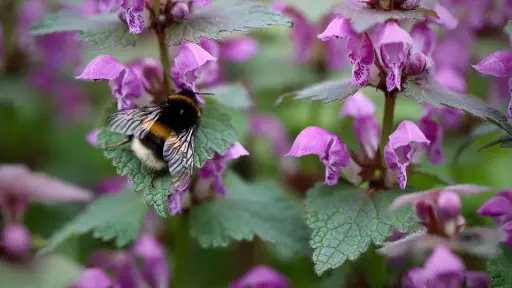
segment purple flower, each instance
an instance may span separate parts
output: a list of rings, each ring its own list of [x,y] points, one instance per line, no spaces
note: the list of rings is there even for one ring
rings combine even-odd
[[[418,76],[420,77],[426,73],[428,73],[432,66],[432,62],[431,59],[421,52],[416,52],[409,57],[409,61],[407,62],[406,71],[406,72],[409,77],[414,76]]]
[[[187,43],[182,46],[178,55],[175,59],[171,71],[172,78],[179,88],[196,91],[195,86],[196,81],[201,77],[201,67],[207,63],[212,61],[216,61],[217,59],[200,46],[194,43]]]
[[[183,2],[178,2],[172,7],[171,12],[173,19],[174,19],[178,21],[182,21],[188,18],[190,13],[189,7],[188,7],[187,3]]]
[[[406,120],[401,122],[395,132],[390,135],[388,144],[384,147],[384,157],[389,169],[394,170],[398,170],[398,179],[401,189],[405,189],[407,181],[407,176],[406,172],[409,165],[416,160],[417,153],[421,146],[430,144],[430,142],[416,125],[411,121]]]
[[[436,3],[433,10],[434,10],[439,17],[431,17],[433,16],[428,17],[428,21],[430,21],[443,26],[448,29],[451,30],[455,29],[458,25],[459,24],[457,19],[443,6],[438,3]]]
[[[340,113],[341,116],[349,116],[354,118],[353,124],[356,137],[360,143],[363,151],[368,158],[373,159],[378,149],[380,136],[380,127],[378,122],[374,115],[376,108],[375,104],[361,92],[358,92],[346,100]]]
[[[223,173],[226,167],[227,160],[237,159],[241,156],[249,155],[249,153],[240,143],[236,142],[226,151],[225,155],[220,155],[216,153],[214,157],[206,162],[204,166],[199,170],[199,175],[201,179],[205,180],[212,179],[215,191],[223,195],[227,193],[223,180]]]
[[[89,144],[94,147],[98,147],[98,135],[100,134],[101,130],[102,129],[94,129],[87,135],[86,139]]]
[[[206,6],[211,4],[212,2],[212,0],[192,0],[193,3],[199,6]]]
[[[187,190],[174,189],[168,199],[168,210],[170,215],[173,216],[179,214],[181,214],[183,210],[185,196],[189,195]]]
[[[472,33],[467,27],[461,25],[457,29],[446,32],[443,38],[439,41],[434,50],[433,57],[436,69],[449,68],[463,75],[466,73],[469,67],[471,59],[471,48],[474,41]],[[453,55],[457,55],[457,57],[453,57]]]
[[[488,74],[492,75],[496,77],[510,77],[512,74],[512,52],[508,51],[498,51],[483,59],[479,64],[472,66],[478,71],[484,74]],[[508,118],[512,118],[512,92],[510,92],[511,100],[509,104],[508,111]],[[512,77],[509,80],[509,90],[512,91]]]
[[[507,238],[505,242],[507,245],[512,246],[512,189],[505,189],[499,193],[495,196],[486,201],[479,209],[477,213],[481,216],[488,216],[493,217],[494,221],[508,234]]]
[[[30,251],[31,245],[31,235],[25,226],[21,224],[11,223],[6,226],[3,230],[2,234],[2,242],[3,246],[8,254],[12,256],[18,257],[22,257],[26,255]]]
[[[74,185],[40,173],[32,172],[26,167],[22,165],[0,165],[0,206],[8,222],[20,222],[26,206],[29,201],[33,201],[45,203],[78,202],[86,202],[92,199],[92,193]]]
[[[295,140],[287,156],[301,157],[302,156],[311,154],[315,154],[319,156],[320,160],[326,167],[326,175],[325,184],[332,186],[337,184],[340,172],[343,167],[347,167],[350,163],[350,155],[345,145],[338,136],[323,129],[315,126],[310,126],[301,131]]]
[[[143,261],[141,272],[146,282],[152,287],[169,287],[170,276],[169,273],[169,268],[167,262],[165,248],[150,234],[145,233],[141,235],[132,248],[132,251],[135,256],[140,257]]]
[[[280,157],[285,155],[290,148],[291,144],[288,137],[288,133],[286,129],[279,119],[273,116],[260,113],[258,114],[253,114],[250,119],[251,131],[254,136],[265,136],[269,138],[272,144],[275,154]]]
[[[387,72],[386,82],[387,90],[391,91],[396,88],[396,89],[401,90],[402,70],[407,62],[409,52],[413,45],[413,41],[410,35],[404,30],[394,21],[391,21],[386,23],[377,48],[382,63]]]
[[[410,34],[413,40],[414,44],[411,50],[413,53],[417,52],[421,52],[426,55],[430,55],[435,45],[436,37],[435,31],[430,28],[426,22],[417,22],[413,27]]]
[[[112,287],[112,282],[108,275],[101,269],[95,268],[89,268],[85,269],[79,281],[72,286],[72,288],[107,288]]]
[[[316,29],[300,11],[293,7],[286,6],[282,12],[285,15],[289,17],[293,20],[294,24],[290,32],[290,36],[293,42],[293,54],[296,61],[300,63],[305,63],[311,60],[313,56],[313,46],[315,39]]]
[[[249,271],[239,279],[232,282],[229,286],[229,288],[259,287],[272,288],[285,288],[289,287],[288,281],[286,277],[266,266],[262,265],[258,265]]]
[[[496,77],[509,77],[512,73],[512,52],[508,51],[497,51],[484,59],[478,64],[472,66],[479,72],[484,74],[488,74],[492,75]]]
[[[259,49],[258,41],[250,37],[244,36],[240,36],[242,37],[237,37],[221,42],[220,57],[223,59],[234,62],[243,62],[247,61],[253,57],[257,53]]]
[[[407,204],[413,204],[413,209],[423,225],[426,227],[429,233],[439,235],[445,237],[451,237],[457,234],[463,227],[465,223],[465,219],[460,215],[461,209],[461,203],[460,196],[473,195],[485,192],[490,188],[473,185],[465,185],[456,185],[433,189],[425,191],[402,195],[394,200],[391,206],[391,210],[396,210]]]
[[[138,34],[142,32],[144,28],[144,18],[143,14],[145,6],[145,0],[123,0],[121,6],[124,13],[125,18],[129,27],[130,33],[134,34]]]
[[[420,129],[428,140],[430,141],[430,145],[425,145],[429,159],[433,164],[440,164],[445,162],[445,158],[442,152],[442,147],[444,135],[444,129],[442,125],[432,119],[434,109],[431,109],[420,119],[419,126]]]
[[[465,266],[461,259],[455,255],[445,246],[439,245],[434,250],[426,262],[423,268],[412,268],[402,279],[402,287],[407,288],[420,288],[439,287],[454,288],[470,287],[480,288],[487,287],[490,283],[490,279],[486,273],[476,271],[467,272]]]

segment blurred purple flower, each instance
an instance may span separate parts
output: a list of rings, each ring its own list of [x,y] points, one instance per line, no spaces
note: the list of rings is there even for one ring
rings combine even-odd
[[[2,233],[2,243],[5,250],[9,255],[17,257],[22,257],[26,255],[30,251],[31,245],[31,235],[27,228],[23,224],[11,223],[5,226]]]
[[[182,21],[188,18],[190,14],[190,10],[186,2],[178,2],[172,7],[171,12],[171,14],[176,21]]]
[[[394,170],[398,170],[398,180],[401,189],[405,189],[407,181],[407,167],[412,163],[416,161],[417,153],[421,148],[422,145],[429,145],[430,142],[416,125],[411,121],[406,120],[401,122],[395,132],[390,135],[388,144],[384,147],[384,157],[389,169]]]
[[[478,215],[483,216],[489,216],[493,218],[497,225],[499,225],[507,234],[507,238],[505,242],[507,245],[512,246],[512,188],[503,190],[495,196],[486,201],[478,210]]]
[[[223,173],[225,169],[227,164],[227,160],[237,159],[242,156],[249,155],[249,153],[240,143],[236,142],[226,151],[225,155],[220,155],[216,153],[212,159],[207,161],[204,165],[199,171],[199,175],[202,180],[209,180],[213,181],[213,186],[215,191],[223,195],[227,193],[226,187],[224,186],[223,179]]]
[[[262,265],[258,265],[250,270],[239,279],[232,282],[229,286],[229,288],[259,287],[272,288],[285,288],[289,287],[288,279],[284,276],[270,268],[266,266]]]
[[[38,21],[43,18],[46,11],[46,0],[29,0],[24,2],[20,8],[18,13],[15,30],[15,35],[18,46],[28,53],[37,51],[35,44],[35,38],[31,35],[30,31],[30,27]]]
[[[5,217],[12,222],[19,222],[24,212],[26,205],[29,201],[33,201],[45,203],[75,202],[85,202],[92,199],[92,193],[74,185],[40,173],[32,172],[26,167],[22,165],[0,165],[0,204]]]
[[[435,11],[438,17],[429,16],[427,19],[430,21],[442,26],[443,26],[448,29],[451,30],[455,29],[458,25],[459,23],[457,19],[443,6],[438,3],[436,3],[433,10]]]
[[[412,53],[421,52],[426,55],[430,55],[430,54],[435,46],[436,36],[435,31],[430,28],[426,22],[417,22],[413,27],[410,34],[413,40],[414,44],[411,50]]]
[[[145,233],[141,235],[132,248],[132,251],[135,256],[140,257],[143,261],[141,272],[146,282],[152,287],[158,288],[161,287],[169,287],[170,280],[169,269],[167,261],[165,248],[150,234]]]
[[[401,91],[402,70],[407,62],[409,52],[413,45],[413,40],[409,34],[399,26],[397,22],[391,21],[386,23],[379,42],[376,48],[379,54],[382,63],[387,72],[386,82],[387,90],[391,91],[396,88]]]
[[[465,219],[460,215],[461,209],[461,203],[460,196],[473,195],[489,191],[489,188],[475,185],[464,184],[432,189],[430,190],[402,195],[394,200],[391,206],[391,210],[396,210],[407,204],[413,204],[413,209],[423,225],[426,227],[429,233],[447,237],[451,237],[457,234],[462,229],[465,224]]]
[[[437,70],[448,68],[463,75],[468,71],[471,59],[471,49],[474,39],[471,31],[467,27],[460,25],[459,27],[444,34],[444,36],[437,44],[434,49],[433,56],[434,64]],[[457,55],[457,57],[453,57],[453,55]]]
[[[189,193],[188,192],[187,190],[174,189],[168,198],[168,211],[171,216],[177,215],[182,213],[183,209],[185,196]]]
[[[199,6],[206,6],[211,4],[212,2],[212,0],[192,0],[192,2]]]
[[[255,39],[245,36],[240,36],[221,42],[220,56],[222,60],[226,59],[224,60],[235,62],[243,62],[247,61],[253,57],[257,53],[259,49],[259,43]]]
[[[107,288],[112,287],[112,282],[108,275],[101,269],[95,268],[89,268],[85,269],[79,281],[72,286],[72,288]]]
[[[98,135],[100,134],[101,130],[102,129],[94,129],[87,135],[86,139],[89,144],[94,147],[98,147]]]
[[[353,123],[355,134],[365,154],[369,159],[373,159],[378,149],[380,136],[380,126],[374,114],[376,110],[376,105],[361,92],[360,91],[355,94],[346,100],[340,113],[341,116],[349,116],[354,118]]]
[[[445,158],[442,151],[442,147],[444,135],[444,129],[442,125],[437,122],[433,120],[433,116],[436,111],[435,108],[427,111],[425,115],[421,117],[419,124],[419,128],[430,142],[431,143],[425,145],[428,157],[430,161],[434,164],[440,164],[445,162]]]
[[[273,116],[260,113],[251,115],[250,122],[251,131],[254,136],[265,136],[269,138],[272,144],[274,152],[276,156],[280,157],[284,156],[289,149],[291,145],[286,128],[279,119]]]
[[[407,288],[447,287],[452,288],[460,288],[464,287],[481,288],[487,287],[490,283],[490,279],[486,273],[475,271],[467,272],[465,266],[461,259],[455,255],[445,246],[439,245],[434,250],[431,255],[427,260],[423,268],[412,268],[402,279],[402,287]]]
[[[345,145],[338,136],[323,129],[315,126],[310,126],[301,131],[295,140],[287,156],[301,157],[302,156],[311,154],[315,154],[319,156],[320,160],[326,167],[326,173],[325,184],[332,186],[337,184],[341,169],[348,166],[350,163],[350,155]]]
[[[309,22],[305,15],[303,15],[300,11],[293,7],[286,6],[282,12],[285,15],[289,17],[294,21],[294,25],[290,31],[290,38],[292,39],[293,47],[293,52],[294,58],[297,62],[302,63],[307,63],[312,59],[313,55],[313,51],[312,46],[314,45],[316,30],[315,26]]]

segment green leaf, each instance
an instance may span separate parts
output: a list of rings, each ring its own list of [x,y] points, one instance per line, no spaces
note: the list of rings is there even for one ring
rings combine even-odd
[[[211,98],[226,106],[242,110],[249,109],[253,104],[248,91],[241,83],[232,83],[230,84],[223,84],[216,86],[212,88],[205,89],[205,93],[212,93],[214,94]]]
[[[142,194],[128,189],[120,193],[101,196],[91,203],[88,208],[56,233],[48,240],[48,244],[40,253],[48,252],[54,249],[60,244],[71,236],[83,234],[92,231],[95,238],[99,238],[106,241],[116,238],[116,246],[121,247],[136,239],[140,232],[147,209],[142,198]]]
[[[86,31],[100,27],[104,27],[116,22],[120,22],[119,18],[117,13],[105,13],[89,16],[82,16],[69,10],[62,10],[57,12],[48,14],[40,21],[32,26],[30,30],[32,35],[36,36],[59,32]]]
[[[427,103],[436,107],[439,108],[443,105],[452,108],[462,110],[482,119],[498,126],[508,133],[512,135],[512,125],[509,124],[506,116],[496,109],[489,106],[480,99],[470,95],[458,94],[451,91],[445,88],[432,78],[428,78],[421,84],[419,84],[414,81],[409,81],[405,84],[405,88],[403,92],[405,96],[410,97],[419,103]]]
[[[133,189],[138,192],[144,190],[144,198],[148,206],[153,207],[158,215],[164,218],[168,216],[168,197],[171,192],[172,181],[170,176],[164,170],[153,182],[153,186],[151,183],[154,173],[155,172],[142,163],[132,152],[129,144],[113,149],[106,149],[104,153],[106,157],[111,159],[114,166],[116,166],[117,173],[122,176],[128,173],[133,183]],[[98,138],[99,145],[103,147],[114,145],[123,141],[126,136],[103,129]]]
[[[167,41],[167,45],[180,45],[184,40],[198,43],[201,37],[209,39],[221,39],[221,32],[231,32],[238,31],[247,32],[249,29],[256,28],[260,29],[267,28],[272,25],[278,25],[292,27],[292,22],[270,7],[254,1],[236,0],[215,0],[211,5],[200,7],[196,7],[188,19],[182,23],[175,25],[170,29]]]
[[[201,120],[196,136],[196,141],[194,159],[194,165],[199,168],[203,166],[205,162],[213,157],[215,152],[223,156],[227,150],[237,139],[237,131],[235,127],[231,122],[231,117],[219,109],[214,107],[207,106],[203,108]]]
[[[249,185],[232,172],[228,172],[225,176],[225,182],[228,192],[225,197],[201,205],[192,209],[190,217],[190,235],[197,238],[202,247],[213,247],[226,246],[234,240],[252,240],[255,234],[262,239],[295,252],[302,252],[307,246],[308,231],[298,207],[287,198],[277,184],[273,183],[262,182]]]
[[[400,190],[383,191],[374,193],[370,197],[366,197],[366,191],[345,183],[340,183],[335,186],[329,186],[322,184],[318,184],[308,192],[305,202],[306,208],[307,224],[312,230],[310,245],[314,249],[313,258],[315,265],[315,271],[320,275],[328,269],[333,269],[340,266],[347,260],[355,260],[368,249],[371,243],[379,244],[386,240],[391,234],[392,226],[402,232],[406,232],[417,220],[409,206],[394,212],[389,211],[389,207],[394,198],[404,193]]]
[[[62,256],[55,254],[51,254],[35,258],[34,260],[23,264],[8,262],[10,261],[0,260],[0,279],[2,279],[2,287],[44,288],[67,287],[71,284],[78,281],[82,273],[83,269],[80,265]]]
[[[127,144],[117,148],[104,150],[105,156],[111,159],[119,175],[124,175],[129,174],[135,191],[144,191],[144,199],[149,206],[153,207],[158,215],[164,218],[168,216],[168,197],[171,192],[172,181],[170,176],[167,171],[161,171],[151,184],[155,172],[142,163],[131,151],[130,145]],[[203,166],[206,161],[212,158],[216,152],[224,156],[225,151],[237,140],[237,133],[236,129],[231,122],[231,117],[218,109],[213,104],[203,107],[201,121],[196,136],[194,159],[194,165],[199,168]],[[119,143],[126,139],[126,136],[103,129],[98,138],[98,143],[103,147],[114,145]]]
[[[481,124],[471,131],[471,132],[468,136],[461,144],[457,149],[454,157],[454,161],[457,163],[460,157],[465,150],[474,142],[479,138],[484,136],[490,134],[500,131],[501,131],[499,127],[490,123],[485,123]]]
[[[315,101],[318,100],[323,100],[325,104],[335,101],[341,101],[354,94],[358,91],[360,87],[350,85],[350,79],[337,79],[335,80],[330,80],[315,84],[311,86],[298,91],[291,92],[281,96],[277,101],[275,105],[280,105],[284,99],[289,97],[293,97],[293,100],[308,99]]]
[[[490,288],[507,288],[512,287],[512,277],[510,277],[510,273],[512,270],[512,248],[504,247],[502,254],[498,257],[488,262],[487,270],[491,276],[492,280],[491,285],[490,283]]]
[[[423,21],[426,18],[422,12],[414,10],[405,11],[393,10],[380,10],[363,8],[357,7],[353,7],[349,4],[345,4],[336,8],[335,13],[340,15],[345,18],[350,19],[353,27],[356,32],[361,33],[378,23],[383,23],[390,19],[401,20]]]
[[[134,47],[136,43],[136,35],[130,34],[129,32],[129,28],[126,24],[122,22],[117,23],[103,28],[96,28],[84,31],[76,38],[87,43],[87,50],[92,51],[99,50],[110,49],[118,47]]]

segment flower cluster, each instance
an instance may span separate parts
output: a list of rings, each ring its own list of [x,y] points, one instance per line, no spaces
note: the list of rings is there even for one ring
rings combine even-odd
[[[92,193],[76,186],[37,172],[32,172],[26,167],[22,165],[0,165],[0,208],[6,224],[3,228],[2,237],[3,251],[7,257],[15,259],[25,259],[28,255],[32,246],[30,232],[23,224],[23,218],[29,202],[52,203],[79,202],[86,202],[92,199]]]

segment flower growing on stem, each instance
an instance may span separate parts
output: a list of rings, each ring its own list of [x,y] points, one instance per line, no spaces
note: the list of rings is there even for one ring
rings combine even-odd
[[[340,172],[343,167],[347,167],[350,163],[350,155],[345,145],[338,136],[323,129],[315,126],[310,126],[301,131],[295,140],[287,156],[299,157],[311,154],[315,154],[319,156],[320,160],[326,167],[326,174],[325,183],[332,186],[337,184]]]

